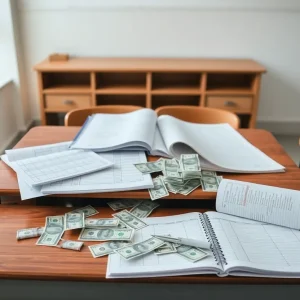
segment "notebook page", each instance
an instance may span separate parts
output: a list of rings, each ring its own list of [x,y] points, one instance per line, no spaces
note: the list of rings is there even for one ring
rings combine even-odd
[[[201,274],[201,272],[208,274],[215,274],[222,271],[217,264],[212,254],[200,261],[192,263],[175,253],[160,256],[153,253],[131,260],[127,261],[117,254],[111,255],[110,254],[107,269],[107,278],[136,277],[152,277],[173,275],[186,274]],[[135,232],[133,243],[145,240],[151,237],[151,234],[163,235],[170,234],[171,236],[207,240],[199,218],[199,213],[190,213],[186,214],[165,217],[149,218],[143,219],[149,226]]]
[[[10,162],[13,162],[19,160],[24,159],[41,156],[50,154],[64,151],[68,150],[71,143],[70,140],[69,142],[65,142],[52,144],[37,146],[21,148],[8,150],[5,151]]]
[[[286,189],[238,181],[223,179],[218,190],[216,204],[216,210],[220,212],[246,218],[296,229],[300,229],[300,191]]]
[[[215,212],[209,212],[205,214],[208,216],[222,250],[226,259],[227,263],[224,271],[235,271],[247,273],[252,273],[252,277],[256,274],[260,276],[264,275],[268,275],[288,277],[288,274],[283,275],[284,272],[291,273],[298,273],[300,276],[300,232],[296,230],[246,219]]]
[[[169,157],[168,151],[166,147],[162,137],[159,129],[158,126],[156,126],[155,131],[153,143],[152,150],[150,153],[151,155],[156,156],[160,156]]]
[[[158,118],[159,127],[167,148],[172,156],[178,157],[183,153],[197,153],[209,162],[224,170],[231,172],[237,171],[242,172],[282,172],[285,168],[277,163],[251,144],[228,124],[198,124],[185,122],[170,116],[163,115]]]
[[[114,164],[100,157],[96,154],[94,152],[77,150],[70,151],[66,151],[55,153],[37,157],[20,160],[11,163],[12,166],[17,173],[22,175],[28,184],[32,186],[36,186],[57,181],[63,179],[70,178],[108,168]]]
[[[142,109],[131,113],[117,114],[94,114],[87,126],[72,143],[71,148],[76,149],[88,149],[98,151],[110,151],[124,147],[137,146],[145,148],[149,151],[151,150],[154,137],[156,122],[156,115],[154,111],[150,109]]]
[[[53,194],[58,193],[88,193],[123,190],[131,190],[149,188],[153,187],[153,183],[150,175],[148,174],[144,175],[135,168],[134,163],[143,163],[147,162],[146,154],[142,151],[114,151],[112,152],[98,153],[99,156],[114,163],[112,167],[101,171],[74,178],[53,183],[48,185],[44,185],[42,189],[42,193],[49,193]]]

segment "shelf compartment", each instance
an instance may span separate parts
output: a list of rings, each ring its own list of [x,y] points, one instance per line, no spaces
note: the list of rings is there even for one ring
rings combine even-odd
[[[140,95],[97,95],[96,97],[97,105],[134,105],[144,107],[146,107],[146,96]]]
[[[157,88],[152,90],[151,93],[153,95],[200,95],[201,92],[199,88],[188,87],[184,88],[185,87],[180,88],[172,87],[160,87],[162,88]]]
[[[81,85],[67,86],[69,85],[60,85],[62,86],[57,86],[49,88],[44,89],[43,92],[45,94],[68,94],[72,93],[77,94],[84,94],[89,93],[91,92],[91,88],[89,86]]]
[[[182,90],[182,91],[191,89],[195,91],[195,90],[199,90],[199,94],[200,92],[201,73],[197,73],[172,72],[154,72],[156,73],[152,73],[152,90],[155,94],[155,91],[160,91],[168,88]]]
[[[157,95],[153,96],[152,97],[152,108],[155,109],[161,106],[174,105],[178,105],[199,106],[200,100],[200,96],[186,96],[182,95],[178,96],[172,96],[165,95],[167,96],[158,95],[160,96]]]
[[[100,73],[96,73],[96,84],[97,94],[146,94],[146,73],[141,73],[133,72],[129,73],[123,72],[112,73],[114,72],[108,73],[102,72]]]
[[[246,73],[209,73],[207,76],[207,86],[206,88],[207,94],[253,94],[253,86],[255,75]]]
[[[42,72],[43,93],[57,93],[70,92],[70,90],[76,90],[80,92],[88,92],[91,90],[90,73],[88,72]]]

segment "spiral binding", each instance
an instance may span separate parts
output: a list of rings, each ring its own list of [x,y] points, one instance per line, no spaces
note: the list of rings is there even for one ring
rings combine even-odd
[[[199,214],[200,220],[205,232],[205,234],[208,240],[211,244],[211,251],[213,252],[214,258],[218,265],[221,264],[222,266],[227,265],[227,262],[222,249],[217,238],[210,221],[207,215],[203,214],[204,215]]]

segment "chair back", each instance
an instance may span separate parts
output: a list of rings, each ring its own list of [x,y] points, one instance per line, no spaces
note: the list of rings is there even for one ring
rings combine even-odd
[[[155,110],[158,116],[163,115],[169,115],[177,118],[184,121],[195,123],[211,124],[222,123],[227,123],[235,129],[239,128],[240,121],[237,115],[231,112],[225,110],[203,107],[177,105],[179,106],[164,106],[160,107]]]
[[[98,113],[116,114],[127,113],[135,111],[144,108],[139,106],[125,105],[102,105],[104,106],[99,106],[82,109],[76,109],[71,111],[66,114],[65,119],[65,126],[82,126],[89,115],[95,114]]]

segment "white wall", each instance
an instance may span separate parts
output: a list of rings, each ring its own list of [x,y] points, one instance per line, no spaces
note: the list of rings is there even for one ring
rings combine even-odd
[[[118,1],[87,1],[75,0],[45,1],[23,0],[20,4],[20,28],[22,36],[28,92],[33,115],[37,119],[39,115],[36,81],[32,66],[53,52],[67,52],[72,55],[85,56],[164,57],[229,57],[252,58],[266,66],[268,72],[263,78],[258,120],[265,121],[294,122],[300,121],[300,71],[300,44],[299,40],[300,24],[300,2],[295,0],[261,0],[249,1],[225,0],[203,1],[204,5],[199,5],[200,1],[192,0],[180,1],[156,0],[143,2],[138,0],[126,1],[124,5],[113,7]],[[146,8],[138,7],[138,3],[148,4]]]

